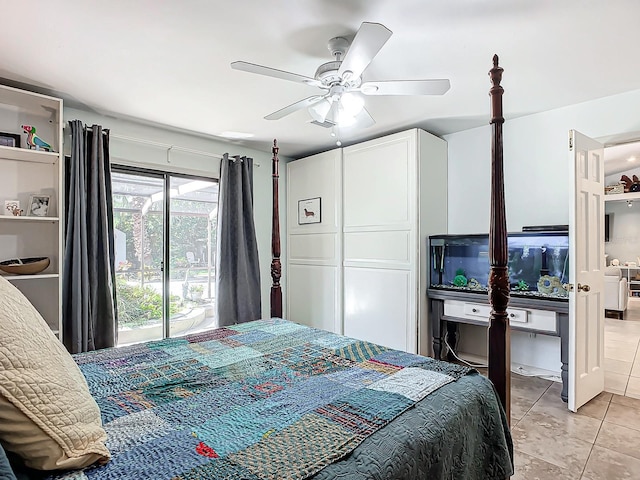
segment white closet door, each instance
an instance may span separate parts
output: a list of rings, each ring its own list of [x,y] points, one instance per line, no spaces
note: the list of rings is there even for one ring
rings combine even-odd
[[[288,163],[287,168],[287,233],[287,319],[317,328],[342,334],[342,278],[341,263],[342,259],[341,202],[341,169],[342,151],[338,149]],[[305,217],[299,222],[299,202],[319,198],[320,210],[317,223],[306,223]]]
[[[343,194],[344,334],[401,350],[417,352],[416,268],[417,244],[417,163],[416,130],[411,130],[345,148],[343,152]]]

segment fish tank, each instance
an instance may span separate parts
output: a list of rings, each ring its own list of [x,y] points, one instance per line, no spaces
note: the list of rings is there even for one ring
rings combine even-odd
[[[567,231],[553,231],[551,232],[521,232],[508,234],[508,268],[511,296],[524,297],[537,297],[547,299],[568,300],[568,291],[562,286],[568,282],[569,268],[569,240]],[[490,268],[489,255],[489,234],[476,235],[437,235],[429,237],[429,283],[431,289],[484,293],[488,292],[488,280]]]

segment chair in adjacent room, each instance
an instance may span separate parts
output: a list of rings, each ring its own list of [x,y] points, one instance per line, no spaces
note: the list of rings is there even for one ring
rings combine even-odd
[[[610,266],[605,268],[604,287],[604,307],[606,313],[613,313],[620,319],[624,319],[624,314],[627,308],[629,295],[628,290],[627,280],[623,275],[621,269],[615,266]]]

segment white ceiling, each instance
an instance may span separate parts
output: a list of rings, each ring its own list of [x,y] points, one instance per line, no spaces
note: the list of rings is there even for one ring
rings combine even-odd
[[[273,137],[279,140],[282,156],[297,157],[331,148],[334,142],[327,129],[309,124],[309,114],[304,109],[278,121],[264,121],[263,116],[319,91],[312,87],[230,69],[230,63],[239,59],[312,77],[318,65],[332,59],[325,45],[331,37],[353,35],[363,21],[382,23],[395,33],[365,71],[364,80],[450,78],[452,89],[442,97],[367,97],[366,105],[377,124],[367,129],[343,132],[341,141],[345,144],[416,126],[441,135],[485,124],[489,119],[488,76],[493,54],[497,53],[505,70],[503,81],[506,119],[640,88],[639,34],[640,0],[241,0],[237,1],[187,0],[60,0],[34,2],[2,2],[0,78],[18,85],[32,85],[45,92],[61,96],[71,106],[215,136],[226,130],[253,133],[253,139],[233,142],[269,152]]]

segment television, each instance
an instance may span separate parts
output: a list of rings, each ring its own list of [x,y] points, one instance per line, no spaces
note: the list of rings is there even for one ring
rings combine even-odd
[[[604,240],[605,242],[609,242],[610,236],[610,230],[611,214],[605,214],[604,233]]]

